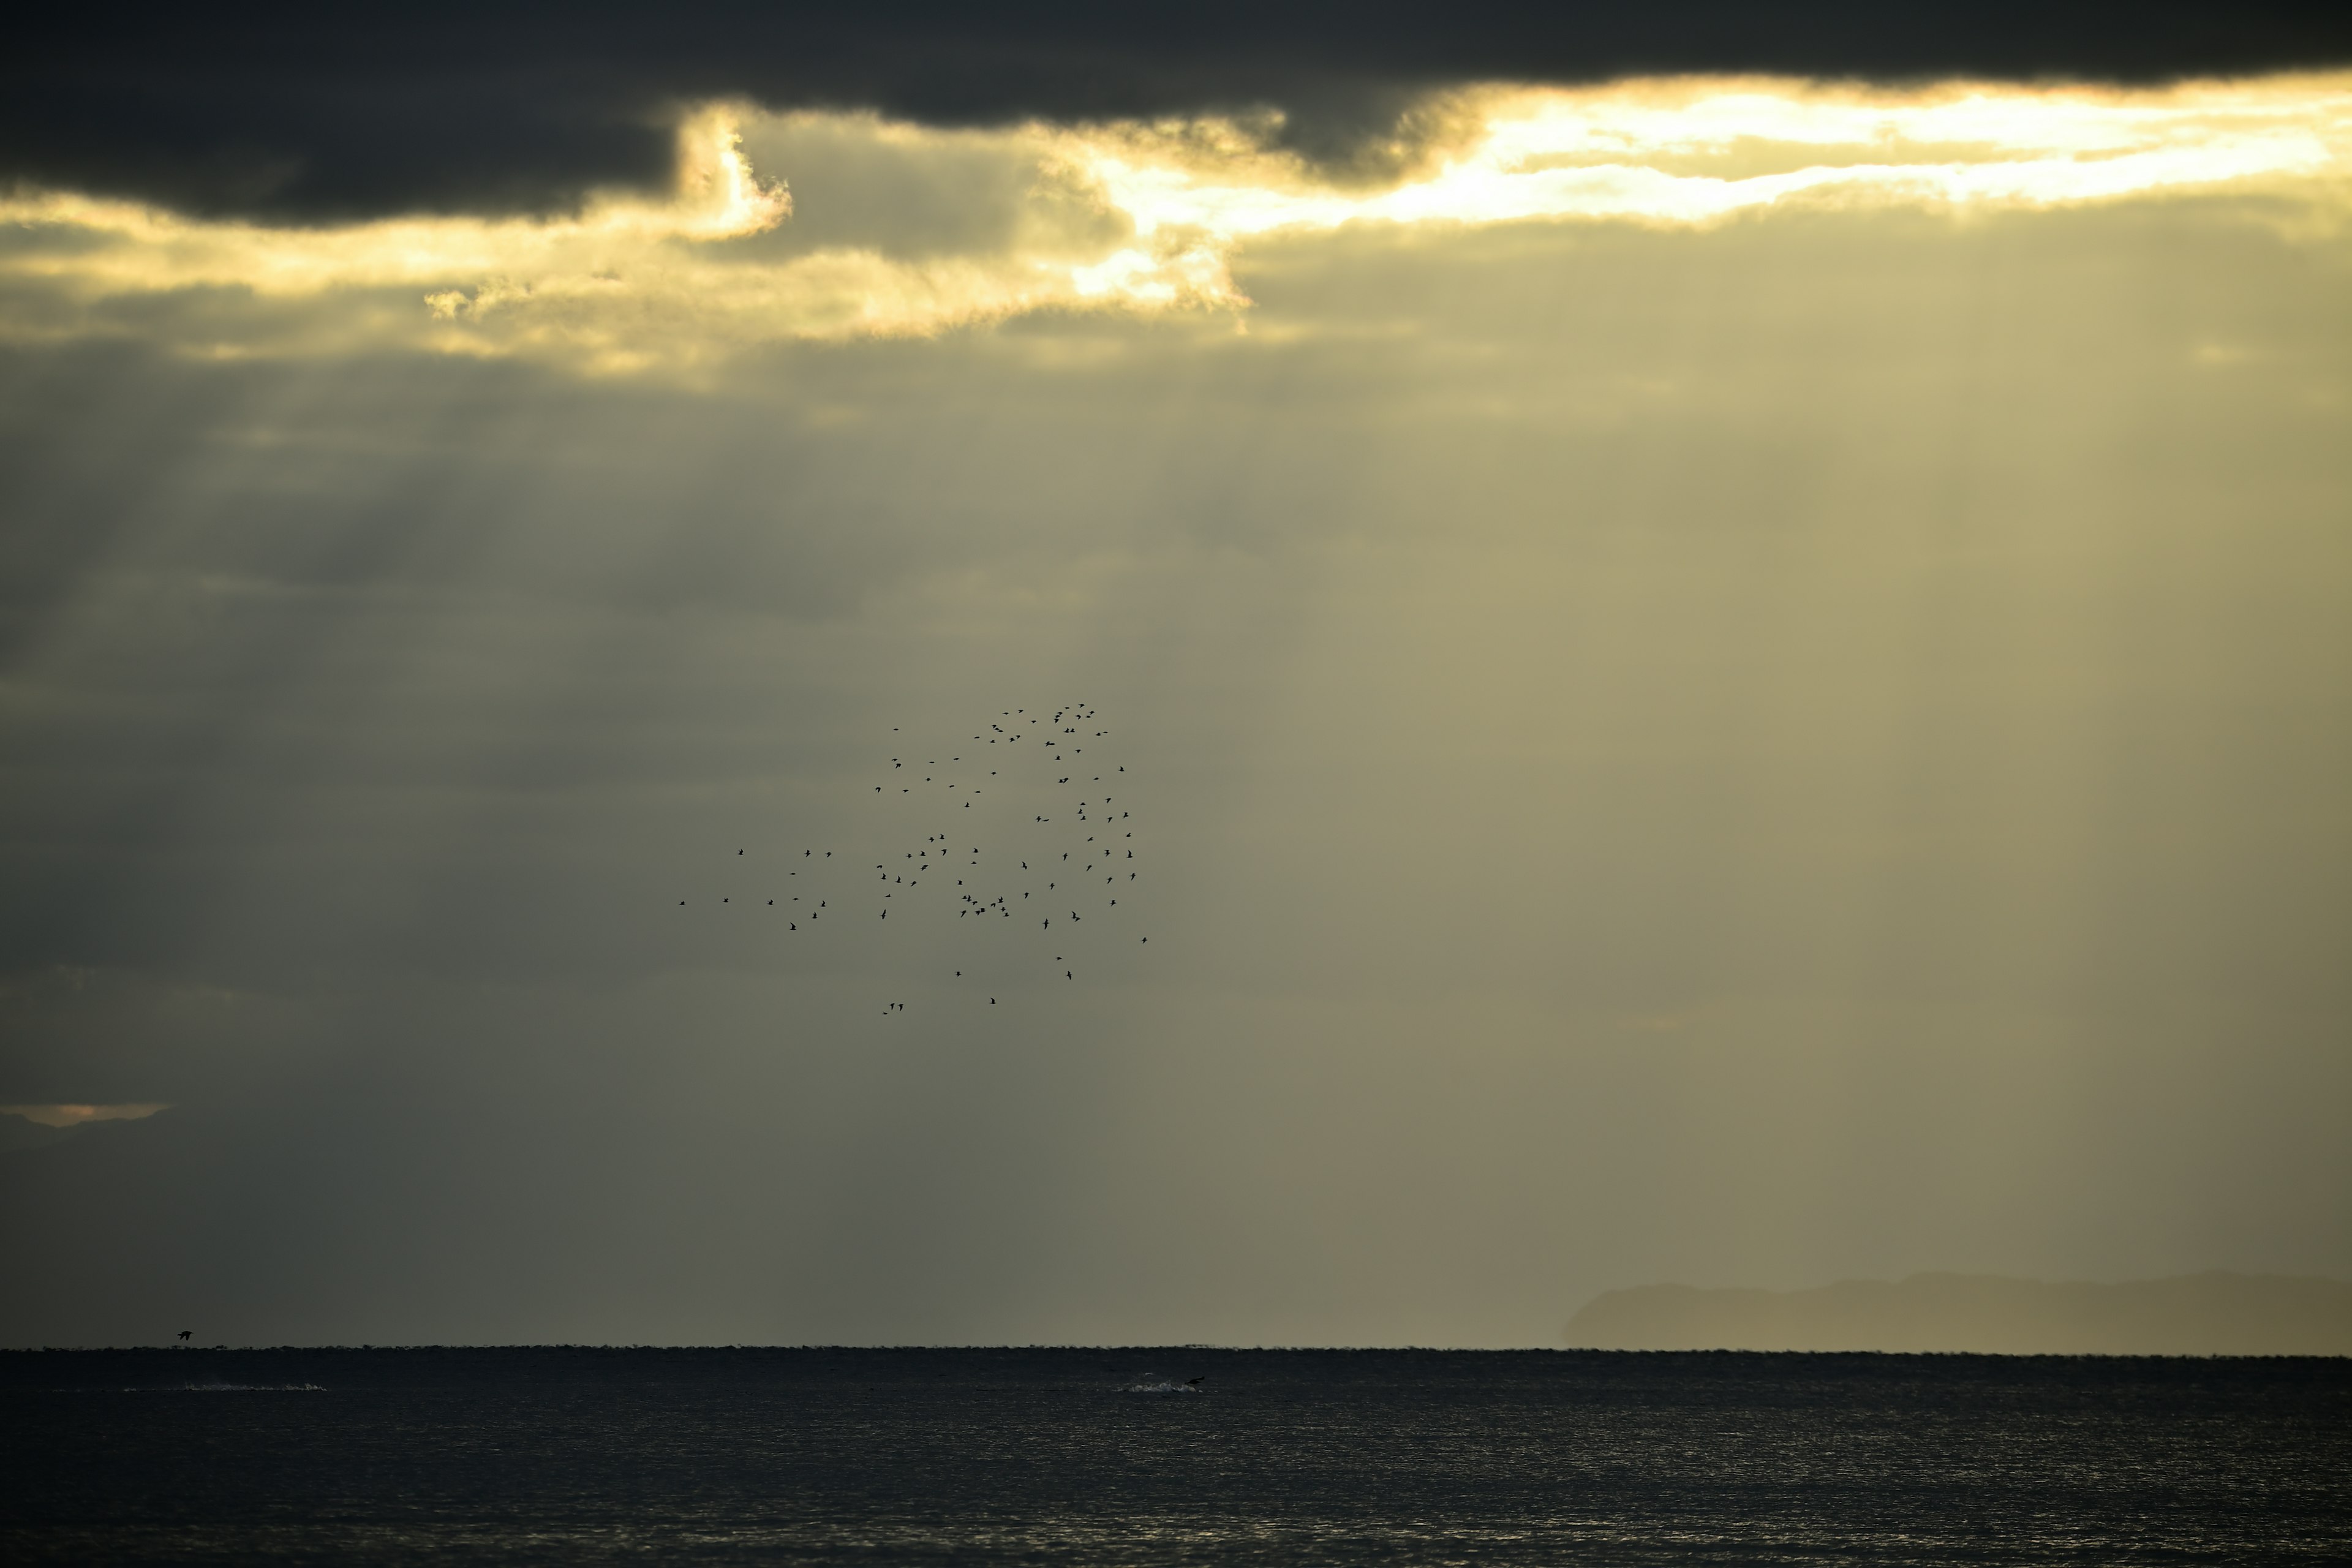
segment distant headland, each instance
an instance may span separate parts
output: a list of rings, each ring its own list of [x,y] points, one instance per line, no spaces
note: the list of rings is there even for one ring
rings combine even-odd
[[[1955,1352],[2006,1354],[2352,1355],[2352,1284],[2328,1279],[2214,1272],[2126,1283],[2053,1283],[1996,1276],[1919,1272],[1899,1281],[1846,1280],[1817,1289],[1787,1291],[1658,1285],[1605,1292],[1577,1312],[1567,1326],[1566,1343],[1574,1349]]]

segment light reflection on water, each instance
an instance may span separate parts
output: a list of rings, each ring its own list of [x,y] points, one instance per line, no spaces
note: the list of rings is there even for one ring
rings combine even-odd
[[[552,1350],[53,1353],[0,1357],[0,1558],[26,1561],[415,1561],[1123,1563],[2315,1563],[2352,1560],[2352,1363],[1475,1352]]]

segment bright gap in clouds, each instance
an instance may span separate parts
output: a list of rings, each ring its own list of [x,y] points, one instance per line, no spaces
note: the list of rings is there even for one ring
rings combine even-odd
[[[223,358],[394,349],[541,358],[604,374],[689,368],[763,342],[921,335],[1039,310],[1245,310],[1232,266],[1248,243],[1361,224],[1465,226],[1536,220],[1697,226],[1787,206],[1979,211],[2226,192],[2278,201],[2333,224],[2352,172],[2352,76],[2335,74],[2139,90],[1957,84],[1903,92],[1778,80],[1666,79],[1577,90],[1480,88],[1433,100],[1406,120],[1405,176],[1384,187],[1339,184],[1232,121],[946,132],[848,115],[704,106],[681,122],[679,184],[668,199],[614,196],[560,220],[422,216],[304,230],[188,219],[152,207],[53,191],[0,200],[13,235],[0,256],[0,334],[17,342],[157,333],[163,297],[162,334],[185,351]],[[829,215],[791,193],[830,184],[845,194]]]

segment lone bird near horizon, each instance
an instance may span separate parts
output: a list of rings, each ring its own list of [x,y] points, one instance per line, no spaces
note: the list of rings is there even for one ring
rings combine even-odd
[[[184,1342],[191,1339],[193,1331],[183,1330],[178,1331],[177,1336],[178,1341]]]

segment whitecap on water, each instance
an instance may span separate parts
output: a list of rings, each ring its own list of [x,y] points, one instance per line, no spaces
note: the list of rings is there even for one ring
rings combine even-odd
[[[323,1386],[313,1384],[257,1385],[215,1382],[159,1387],[125,1387],[122,1392],[325,1392]]]

